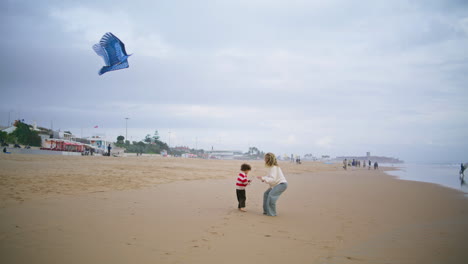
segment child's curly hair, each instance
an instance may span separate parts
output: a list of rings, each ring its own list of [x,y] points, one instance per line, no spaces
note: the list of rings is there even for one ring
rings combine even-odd
[[[248,164],[245,163],[241,165],[241,171],[250,171],[251,170],[251,166]]]
[[[265,154],[265,164],[267,167],[278,166],[277,160],[275,155],[272,153],[270,152]]]

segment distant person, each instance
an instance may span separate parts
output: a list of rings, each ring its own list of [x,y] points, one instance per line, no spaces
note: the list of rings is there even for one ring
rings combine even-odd
[[[372,163],[370,159],[368,162],[368,168],[370,171]]]
[[[459,173],[462,178],[464,178],[464,171],[465,171],[468,164],[468,163],[463,164],[462,162],[461,164],[460,173]]]
[[[273,153],[267,153],[264,158],[265,162],[265,166],[269,169],[268,175],[263,177],[259,176],[257,178],[269,184],[270,188],[265,191],[263,199],[263,214],[270,216],[277,216],[276,207],[276,203],[282,193],[287,189],[288,185],[283,173],[281,169],[278,165],[276,157]]]
[[[110,144],[109,144],[107,148],[108,150],[108,156],[112,155],[111,154],[111,150],[112,148]]]
[[[3,148],[3,153],[8,154],[10,154],[10,152],[8,152],[6,147]]]
[[[241,165],[241,171],[238,175],[236,185],[236,192],[238,203],[238,210],[243,211],[241,212],[246,212],[246,208],[245,210],[246,204],[246,187],[250,184],[251,180],[248,179],[248,174],[251,170],[251,166],[248,164],[245,164],[245,163]]]
[[[378,169],[378,162],[374,162],[374,170]]]
[[[347,159],[344,159],[343,162],[343,167],[346,171],[347,170],[347,166],[348,164]]]

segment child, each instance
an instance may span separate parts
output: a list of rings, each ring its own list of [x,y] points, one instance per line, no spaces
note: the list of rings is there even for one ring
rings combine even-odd
[[[246,212],[245,207],[246,197],[246,193],[245,189],[247,185],[252,181],[247,179],[248,174],[251,170],[251,166],[248,164],[245,164],[245,163],[241,165],[241,173],[238,174],[236,185],[237,186],[236,191],[238,202],[238,209],[243,212]]]

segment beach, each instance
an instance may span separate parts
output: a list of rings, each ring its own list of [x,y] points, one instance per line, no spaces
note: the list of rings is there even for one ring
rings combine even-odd
[[[325,164],[318,162],[304,162],[300,164],[279,161],[290,186],[277,202],[278,216],[270,217],[262,215],[262,197],[268,186],[255,178],[247,190],[247,212],[238,211],[234,184],[242,162],[250,163],[253,169],[248,177],[264,176],[267,171],[262,161],[212,160],[154,157],[86,157],[0,154],[0,255],[3,263],[278,263],[465,263],[468,258],[468,199],[461,192],[430,183],[400,180],[384,173],[384,169],[350,168],[343,170],[340,164]]]

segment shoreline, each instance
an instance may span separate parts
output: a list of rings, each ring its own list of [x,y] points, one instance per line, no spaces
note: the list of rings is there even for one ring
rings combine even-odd
[[[74,192],[48,195],[39,192],[22,202],[14,201],[0,209],[0,253],[7,262],[66,263],[238,263],[239,257],[254,263],[416,263],[463,263],[468,247],[464,242],[468,231],[468,200],[459,192],[433,184],[401,180],[380,170],[358,169],[345,171],[338,166],[313,163],[298,165],[280,163],[289,183],[289,188],[278,201],[278,217],[263,216],[261,209],[263,193],[268,186],[256,180],[247,189],[247,213],[238,212],[234,184],[241,161],[218,161],[148,159],[108,160],[103,158],[98,161],[105,168],[96,171]],[[90,171],[86,168],[96,164],[88,159],[72,157],[49,160],[29,158],[9,162],[24,164],[20,169],[26,171],[35,167],[41,180],[54,180],[56,190],[69,190],[75,182]],[[37,167],[37,162],[48,164],[69,164],[62,170],[52,170],[55,176],[51,178],[39,172],[50,168]],[[94,192],[90,187],[111,176],[111,189]],[[250,162],[253,167],[251,178],[265,171],[261,163]],[[130,175],[119,166],[133,164],[135,173]],[[159,183],[150,175],[143,173],[152,170],[164,181]],[[68,175],[70,169],[75,170],[75,175]],[[165,176],[177,178],[170,182]],[[37,182],[31,181],[34,186],[40,186]],[[0,160],[0,164],[5,165],[6,160]],[[241,256],[236,255],[235,251],[242,252]],[[19,175],[11,174],[16,180]]]
[[[468,185],[460,179],[458,173],[459,165],[449,164],[437,164],[427,163],[429,164],[408,163],[403,166],[399,166],[397,170],[386,171],[386,174],[396,177],[401,180],[431,183],[444,187],[459,191],[463,193],[468,197]]]

